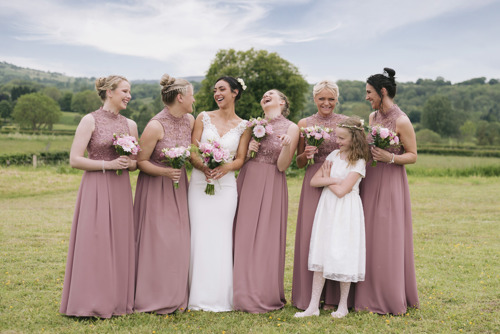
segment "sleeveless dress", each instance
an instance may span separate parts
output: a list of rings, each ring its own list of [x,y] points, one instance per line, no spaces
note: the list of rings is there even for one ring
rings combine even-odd
[[[360,187],[360,194],[364,208],[366,232],[366,274],[365,281],[358,283],[356,287],[355,304],[356,310],[367,310],[382,314],[404,314],[408,307],[419,307],[414,261],[410,194],[405,167],[401,165],[378,162],[376,167],[371,167],[370,162],[366,169],[366,176]],[[396,131],[396,120],[400,117],[407,117],[405,113],[395,104],[386,114],[376,111],[371,125],[379,124],[392,130]],[[401,155],[405,150],[402,147],[388,151]]]
[[[191,243],[188,309],[218,312],[231,311],[233,303],[233,275],[232,236],[233,224],[237,203],[237,193],[235,173],[230,172],[214,182],[215,194],[209,195],[205,194],[206,181],[205,174],[197,169],[193,169],[189,186],[188,194],[189,210],[191,229]],[[246,128],[246,121],[242,120],[237,126],[221,136],[207,113],[202,112],[203,130],[200,143],[212,140],[218,141],[224,149],[228,150],[233,157],[236,155],[241,136]]]
[[[134,207],[134,214],[137,262],[136,268],[135,311],[142,312],[155,312],[159,314],[167,314],[178,310],[183,311],[187,307],[188,297],[188,284],[190,241],[190,229],[187,196],[188,182],[185,169],[183,167],[178,189],[174,189],[174,182],[166,176],[153,176],[141,171],[138,177]],[[179,146],[189,147],[191,140],[191,129],[188,114],[178,118],[170,114],[167,107],[151,119],[158,121],[163,127],[165,137],[157,142],[149,160],[153,164],[160,167],[166,167],[161,149]]]
[[[242,168],[237,178],[238,192],[238,207],[235,219],[234,232],[234,309],[254,313],[263,313],[282,308],[286,302],[284,291],[284,279],[288,201],[288,193],[285,173],[278,170],[277,161],[282,148],[281,143],[277,136],[286,133],[292,122],[281,115],[268,123],[273,126],[273,134],[263,138],[255,158],[248,160]]]
[[[363,208],[359,193],[360,178],[354,185],[351,191],[341,198],[337,197],[328,187],[324,187],[316,210],[311,237],[308,265],[310,271],[323,272],[323,278],[343,282],[354,282],[363,281],[365,277],[365,232]],[[366,163],[364,159],[360,159],[353,165],[348,165],[347,161],[341,159],[339,150],[335,150],[326,158],[333,163],[330,176],[344,180],[352,172],[356,172],[365,177],[365,167]]]
[[[318,148],[318,152],[314,157],[315,163],[307,167],[303,181],[297,218],[295,242],[293,274],[292,293],[292,305],[300,309],[305,310],[309,305],[311,298],[313,276],[313,272],[308,270],[308,260],[312,228],[317,205],[322,192],[322,188],[314,187],[309,186],[311,179],[316,172],[322,165],[328,155],[338,147],[336,140],[335,132],[332,132],[329,140],[325,140]],[[317,113],[305,119],[307,127],[316,125],[336,129],[336,124],[347,118],[348,116],[332,113],[324,117]],[[325,304],[332,305],[338,304],[340,295],[340,291],[338,282],[332,281],[326,281],[325,283],[323,299]],[[353,300],[352,293],[349,293],[348,304],[352,306]]]
[[[71,316],[76,316],[108,318],[112,316],[132,313],[134,293],[134,267],[135,263],[132,194],[128,170],[124,169],[122,175],[116,175],[115,170],[97,171],[85,171],[79,189],[71,231],[60,313]],[[113,133],[122,134],[130,133],[127,120],[124,116],[106,111],[101,108],[91,114],[95,121],[95,127],[87,147],[88,157],[94,160],[113,160],[119,157],[112,143]]]

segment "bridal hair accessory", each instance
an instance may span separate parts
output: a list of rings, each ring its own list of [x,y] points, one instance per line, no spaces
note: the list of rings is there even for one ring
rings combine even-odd
[[[389,74],[385,69],[382,75],[386,77],[386,78],[390,78],[390,75]]]
[[[245,84],[244,80],[240,78],[237,78],[237,80],[241,86],[243,90],[246,90],[247,86]]]
[[[360,120],[361,126],[350,125],[339,123],[341,124],[337,124],[338,127],[353,129],[360,130],[360,131],[364,131],[364,120]]]

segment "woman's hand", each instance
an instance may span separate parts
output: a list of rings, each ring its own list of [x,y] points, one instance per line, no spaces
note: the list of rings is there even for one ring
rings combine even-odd
[[[164,175],[171,179],[171,180],[175,182],[179,182],[181,175],[182,172],[181,169],[177,169],[169,167],[165,167],[164,170]]]
[[[105,169],[116,170],[120,170],[129,168],[134,166],[134,162],[129,158],[131,157],[122,155],[122,156],[110,161],[106,161]]]
[[[330,177],[330,176],[332,165],[333,164],[332,161],[327,160],[326,159],[321,168],[322,170],[322,177]]]
[[[284,147],[289,146],[291,143],[291,137],[287,134],[282,134],[277,136],[281,141],[281,146]]]
[[[258,143],[252,136],[252,140],[251,138],[248,148],[248,153],[246,154],[250,154],[251,151],[256,152],[258,152],[260,145],[259,141]]]
[[[226,165],[221,165],[211,170],[211,177],[209,177],[213,180],[217,180],[221,178],[226,175],[229,171]]]
[[[386,162],[386,163],[391,161],[392,155],[391,153],[383,149],[379,148],[375,146],[370,146],[371,154],[372,154],[373,160],[381,162]]]
[[[305,149],[303,153],[306,157],[308,159],[313,159],[315,154],[318,152],[318,148],[315,146],[306,145]]]

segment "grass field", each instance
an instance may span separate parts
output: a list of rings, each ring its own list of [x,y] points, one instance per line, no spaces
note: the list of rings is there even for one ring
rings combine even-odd
[[[81,173],[66,166],[54,166],[40,168],[18,167],[0,168],[0,254],[2,258],[0,277],[0,333],[165,333],[170,332],[248,333],[308,333],[327,332],[350,333],[432,333],[467,332],[498,333],[500,329],[500,258],[500,227],[498,203],[500,192],[500,178],[468,177],[459,178],[435,177],[409,177],[412,198],[416,270],[421,309],[411,309],[403,316],[382,316],[365,312],[351,313],[344,319],[333,320],[325,310],[319,318],[303,319],[292,318],[297,310],[288,304],[281,310],[260,315],[232,312],[227,313],[189,312],[166,316],[151,314],[135,314],[113,318],[108,320],[71,318],[58,314],[71,222]],[[291,289],[295,225],[301,182],[300,177],[289,178],[289,213],[285,283],[286,297],[290,298]],[[138,173],[131,173],[131,179],[134,186]]]

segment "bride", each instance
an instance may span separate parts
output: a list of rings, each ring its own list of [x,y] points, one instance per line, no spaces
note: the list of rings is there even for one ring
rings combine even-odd
[[[237,202],[237,192],[234,171],[240,169],[244,162],[248,145],[251,135],[246,129],[246,122],[237,116],[235,112],[235,104],[246,87],[242,79],[225,76],[218,79],[214,87],[214,97],[219,109],[214,111],[200,113],[196,120],[192,136],[192,143],[196,145],[213,140],[219,142],[223,148],[229,151],[234,160],[212,170],[203,164],[200,158],[193,155],[192,160],[193,168],[188,193],[188,198],[191,229],[191,247],[189,284],[190,288],[188,308],[194,310],[201,310],[217,312],[231,311],[233,303],[233,282],[232,235],[233,223]],[[207,195],[204,190],[207,184],[207,179],[214,179],[215,195]]]

